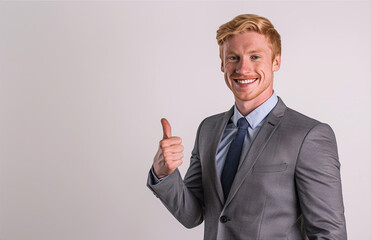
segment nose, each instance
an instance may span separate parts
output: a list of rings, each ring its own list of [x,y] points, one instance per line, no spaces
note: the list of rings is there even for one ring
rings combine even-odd
[[[247,59],[243,58],[241,58],[236,67],[236,73],[244,75],[246,75],[246,74],[251,72],[251,64]]]

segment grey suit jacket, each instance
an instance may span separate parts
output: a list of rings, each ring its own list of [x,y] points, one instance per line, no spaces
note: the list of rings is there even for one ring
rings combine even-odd
[[[268,116],[265,122],[256,136],[246,156],[241,156],[241,163],[234,180],[228,198],[224,199],[221,183],[216,170],[216,162],[215,158],[218,145],[226,125],[233,113],[233,108],[227,112],[206,118],[199,126],[189,168],[183,181],[178,170],[159,183],[154,185],[151,174],[148,178],[147,185],[177,219],[185,226],[189,228],[194,227],[205,221],[204,239],[211,240],[293,240],[314,239],[343,240],[347,239],[346,232],[337,147],[335,137],[331,128],[327,125],[314,120],[286,107],[280,98],[278,103]]]

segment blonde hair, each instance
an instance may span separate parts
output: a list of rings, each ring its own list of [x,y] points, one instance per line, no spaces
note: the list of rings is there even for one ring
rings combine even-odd
[[[235,18],[219,27],[216,38],[220,49],[220,57],[222,58],[223,45],[226,40],[230,37],[237,34],[247,31],[254,31],[261,34],[265,35],[268,42],[272,51],[272,61],[276,55],[281,55],[281,42],[280,35],[274,27],[272,23],[266,18],[253,14],[243,14],[235,17]]]

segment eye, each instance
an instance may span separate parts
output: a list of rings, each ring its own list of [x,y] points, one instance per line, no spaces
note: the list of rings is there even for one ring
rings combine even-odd
[[[261,57],[254,55],[250,57],[252,58],[250,59],[255,60],[257,60]]]
[[[236,56],[229,56],[228,59],[230,61],[237,61],[238,59],[238,57]]]

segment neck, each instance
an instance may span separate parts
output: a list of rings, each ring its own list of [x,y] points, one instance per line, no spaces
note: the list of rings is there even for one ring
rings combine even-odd
[[[235,99],[236,106],[240,113],[244,116],[246,116],[262,104],[272,96],[273,92],[272,90],[271,94],[266,96],[259,99],[254,99],[246,101],[243,101],[239,99]]]

